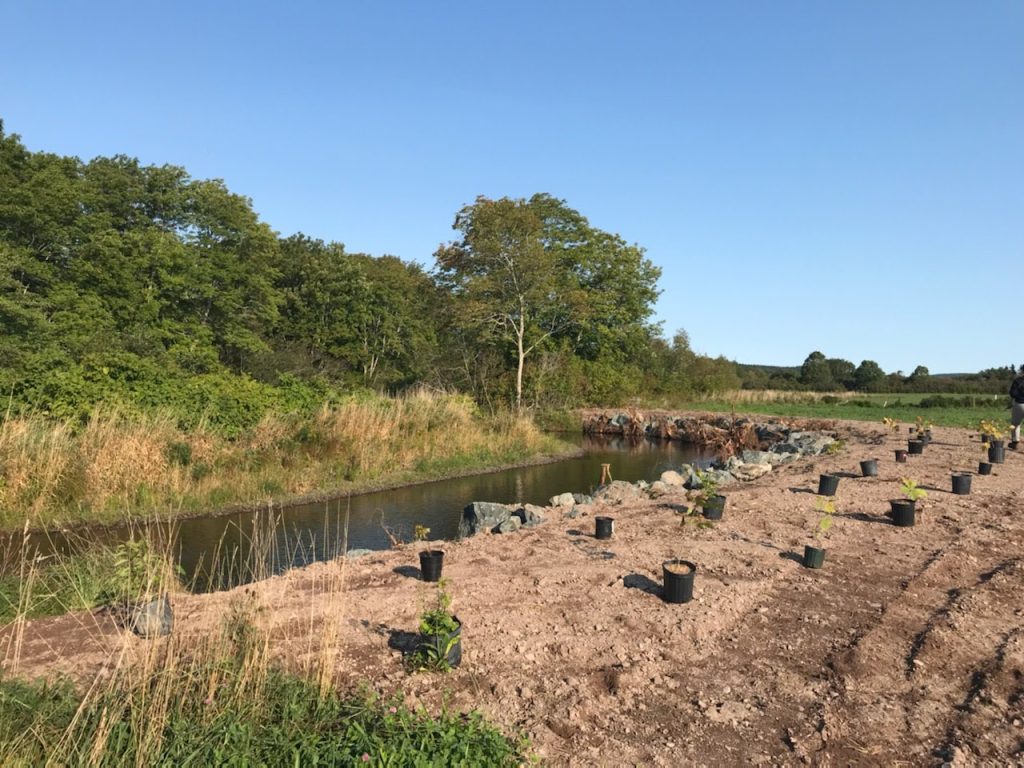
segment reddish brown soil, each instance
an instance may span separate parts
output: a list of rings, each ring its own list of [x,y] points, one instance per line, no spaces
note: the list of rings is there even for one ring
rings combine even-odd
[[[379,553],[348,564],[320,564],[229,593],[176,598],[177,635],[210,632],[234,601],[247,600],[262,606],[258,619],[272,632],[274,650],[285,663],[298,664],[316,654],[331,616],[340,617],[338,684],[355,687],[361,680],[386,693],[402,690],[409,702],[479,709],[509,732],[526,731],[544,760],[557,765],[1024,765],[1024,455],[1010,451],[992,476],[975,476],[970,496],[951,494],[950,469],[977,470],[980,442],[962,430],[938,428],[925,454],[896,465],[893,452],[906,438],[850,421],[837,426],[847,445],[841,453],[787,465],[754,482],[728,487],[725,518],[712,529],[682,528],[674,507],[685,503],[684,493],[620,507],[594,505],[579,519],[558,519],[514,535],[484,536],[446,545],[445,575],[451,578],[456,612],[463,622],[464,664],[449,675],[405,673],[395,642],[416,630],[418,613],[431,588],[418,580],[413,547]],[[153,642],[128,636],[107,620],[80,614],[34,622],[25,628],[18,667],[19,674],[67,672],[84,682],[123,648],[136,651]],[[819,473],[844,472],[836,497],[837,520],[826,542],[827,556],[823,570],[807,570],[798,562],[818,518],[813,506]],[[675,555],[698,563],[694,602],[669,606],[660,599],[661,562]],[[915,528],[895,528],[884,514],[907,474],[929,489]],[[593,538],[595,513],[615,517],[615,537],[605,542]],[[340,599],[324,600],[318,586],[342,572],[346,587]],[[879,457],[879,477],[859,478],[858,460]],[[12,636],[9,630],[0,645],[11,667]]]

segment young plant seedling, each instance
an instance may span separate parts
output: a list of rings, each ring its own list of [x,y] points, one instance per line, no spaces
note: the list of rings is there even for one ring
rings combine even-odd
[[[694,498],[694,501],[697,505],[702,507],[708,503],[717,495],[719,482],[711,472],[704,471],[697,469],[696,474],[700,483],[700,487],[699,491]]]
[[[429,536],[431,529],[420,524],[416,524],[414,530],[414,540],[424,542],[426,552],[431,552],[432,550],[430,542],[427,538]]]
[[[446,577],[437,581],[434,606],[423,611],[420,616],[419,629],[423,641],[412,656],[413,668],[417,670],[449,671],[451,666],[448,660],[448,655],[461,638],[456,633],[460,625],[450,610],[452,598],[448,590],[449,581]]]
[[[980,423],[980,431],[982,434],[983,443],[988,443],[992,440],[1001,439],[1007,432],[1006,428],[995,422],[988,420],[982,420]]]
[[[918,485],[917,481],[909,477],[901,478],[901,491],[908,500],[915,502],[920,499],[927,497],[927,492]]]
[[[899,431],[899,424],[896,419],[889,417],[883,417],[882,422],[890,431],[894,433]]]
[[[833,499],[822,496],[816,496],[815,508],[820,514],[815,530],[815,534],[816,538],[821,539],[827,535],[833,524],[835,511],[836,511]]]
[[[836,455],[843,449],[844,445],[844,441],[840,440],[835,440],[826,445],[824,450],[827,455]]]

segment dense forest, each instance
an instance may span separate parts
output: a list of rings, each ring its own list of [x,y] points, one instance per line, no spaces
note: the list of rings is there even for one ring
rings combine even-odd
[[[685,396],[742,387],[827,390],[1004,391],[1008,373],[1003,368],[956,380],[930,376],[921,368],[909,376],[886,374],[870,360],[857,365],[814,352],[799,370],[743,365],[694,353],[683,330],[667,342],[651,319],[660,273],[639,247],[594,227],[564,201],[542,193],[527,199],[478,199],[455,214],[453,240],[437,250],[432,271],[392,256],[367,256],[303,234],[281,237],[254,212],[250,201],[216,180],[195,180],[180,166],[145,166],[126,156],[81,159],[31,151],[0,123],[0,380],[8,414],[26,411],[80,419],[102,402],[129,409],[172,411],[184,423],[201,420],[230,432],[255,423],[267,409],[301,410],[357,392],[395,393],[421,386],[468,393],[490,410],[621,403],[639,396]]]

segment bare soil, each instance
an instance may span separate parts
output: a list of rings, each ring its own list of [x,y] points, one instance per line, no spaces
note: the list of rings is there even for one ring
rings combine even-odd
[[[401,660],[432,587],[419,580],[415,547],[407,546],[350,562],[319,564],[227,593],[176,597],[176,634],[208,634],[239,601],[255,605],[281,662],[299,667],[326,642],[338,642],[337,683],[354,688],[364,681],[386,695],[400,690],[409,703],[479,710],[508,732],[525,731],[543,760],[555,765],[1024,765],[1024,454],[1010,451],[990,476],[973,476],[970,496],[951,494],[951,471],[976,471],[981,452],[977,434],[939,427],[924,454],[897,465],[893,449],[906,446],[906,433],[890,434],[865,423],[837,422],[844,451],[784,466],[754,482],[722,488],[728,499],[724,518],[709,530],[680,524],[685,492],[622,506],[593,505],[575,520],[554,513],[547,524],[514,534],[481,536],[445,545],[444,575],[450,578],[455,611],[463,624],[463,664],[450,674],[407,674]],[[114,656],[158,642],[133,637],[99,614],[81,614],[30,622],[22,634],[0,633],[0,651],[10,669],[18,644],[18,675],[64,673],[84,682],[109,667]],[[819,473],[840,474],[835,524],[824,541],[827,556],[822,570],[805,569],[799,562],[819,519],[814,507]],[[697,563],[693,602],[672,606],[661,600],[662,562],[675,556]],[[903,476],[911,476],[928,490],[913,528],[896,528],[885,514]],[[601,542],[594,538],[594,515],[615,517],[614,538]],[[339,599],[325,600],[318,587],[340,574],[346,586]],[[878,477],[860,478],[859,460],[879,458]]]

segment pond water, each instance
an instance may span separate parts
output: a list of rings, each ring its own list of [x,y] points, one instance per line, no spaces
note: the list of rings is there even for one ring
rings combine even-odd
[[[313,503],[224,515],[206,516],[177,521],[168,532],[186,578],[199,592],[235,585],[316,561],[332,559],[342,552],[359,548],[378,550],[390,547],[390,536],[409,541],[416,524],[430,528],[430,539],[456,538],[463,508],[472,501],[544,504],[553,496],[564,492],[591,493],[600,481],[602,464],[609,463],[615,480],[656,480],[663,471],[687,463],[708,464],[712,458],[696,446],[674,442],[586,436],[579,441],[584,455],[558,462],[446,480]],[[128,528],[115,528],[89,534],[90,540],[111,544],[125,539],[129,534]],[[73,545],[60,536],[34,537],[39,550],[69,550]]]

